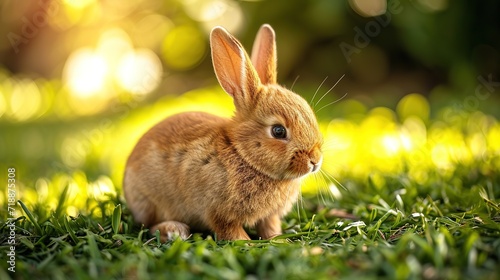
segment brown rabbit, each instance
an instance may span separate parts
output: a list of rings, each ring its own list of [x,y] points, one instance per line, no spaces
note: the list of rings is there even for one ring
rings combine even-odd
[[[298,198],[301,179],[306,175],[319,169],[322,161],[321,145],[322,139],[314,113],[306,101],[298,95],[276,84],[276,51],[274,30],[268,25],[263,25],[258,32],[250,60],[241,43],[221,27],[216,27],[211,31],[210,40],[213,63],[218,80],[225,91],[232,96],[236,109],[234,117],[228,119],[200,112],[189,112],[171,116],[149,130],[139,141],[128,160],[124,180],[124,191],[126,199],[136,221],[150,227],[151,231],[160,230],[162,242],[178,234],[182,238],[188,238],[191,230],[212,230],[219,240],[250,240],[243,226],[256,227],[257,234],[265,240],[281,234],[281,217],[287,213]]]

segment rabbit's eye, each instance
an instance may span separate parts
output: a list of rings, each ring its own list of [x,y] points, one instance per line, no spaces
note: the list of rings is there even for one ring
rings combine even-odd
[[[271,129],[271,133],[274,138],[279,139],[285,139],[287,136],[287,132],[285,127],[281,125],[273,125]]]

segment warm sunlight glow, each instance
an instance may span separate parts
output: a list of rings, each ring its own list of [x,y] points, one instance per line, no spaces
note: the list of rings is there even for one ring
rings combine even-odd
[[[399,136],[400,143],[404,150],[408,151],[412,149],[413,148],[413,144],[411,138],[411,136],[406,134],[401,133]]]
[[[91,4],[97,1],[95,0],[63,0],[62,2],[66,5],[70,6],[70,7],[78,9],[82,9]]]
[[[35,186],[36,191],[38,194],[38,201],[41,203],[43,203],[47,198],[49,194],[49,183],[50,183],[49,179],[45,178],[40,178],[36,181]]]
[[[476,111],[467,115],[466,130],[456,126],[451,126],[440,120],[426,124],[423,119],[427,118],[427,100],[418,95],[412,95],[400,104],[398,114],[386,107],[377,107],[358,114],[354,121],[346,118],[339,118],[319,123],[324,139],[324,159],[321,171],[305,178],[303,184],[303,193],[321,193],[326,198],[341,199],[343,189],[350,189],[342,178],[357,178],[382,190],[388,183],[386,174],[401,174],[405,171],[411,179],[420,184],[426,184],[436,171],[440,176],[451,178],[459,165],[468,166],[475,163],[486,163],[500,167],[500,124],[492,117]],[[153,105],[131,112],[124,121],[113,128],[94,129],[66,136],[59,145],[60,162],[73,169],[83,168],[89,159],[96,158],[110,172],[109,176],[89,183],[82,173],[71,179],[70,201],[77,207],[88,197],[100,199],[115,191],[113,182],[122,182],[124,166],[131,149],[146,130],[167,116],[186,111],[202,111],[226,117],[233,115],[234,106],[231,98],[218,86],[190,91],[177,98],[165,97],[160,99]],[[104,60],[114,72],[113,76],[109,76],[106,83],[113,82],[124,90],[138,94],[145,94],[155,88],[162,72],[158,57],[147,49],[134,49],[124,34],[116,30],[108,34],[109,40],[103,39],[98,45],[96,51],[80,50],[82,57],[99,57],[115,48],[122,55],[109,56]],[[1,89],[6,102],[6,116],[24,119],[32,119],[40,114],[40,97],[45,90],[43,84],[9,79],[3,81]],[[93,109],[103,102],[100,98],[106,94],[77,96],[73,92],[74,110],[79,112],[83,106]],[[23,194],[27,202],[34,202],[50,194],[52,187],[44,181],[38,181],[36,187],[37,192]],[[410,104],[424,108],[423,114],[414,110]],[[57,204],[57,198],[49,198],[49,207]],[[66,213],[76,213],[74,209],[67,209]],[[112,210],[106,208],[103,215]],[[491,172],[486,167],[483,172]],[[64,189],[64,184],[56,189]],[[13,89],[6,93],[5,88]]]
[[[7,105],[4,96],[6,95],[0,84],[0,118],[3,116],[6,111]]]
[[[391,135],[386,135],[382,137],[382,140],[381,140],[387,154],[390,155],[396,154],[400,149],[401,148],[401,144],[400,140],[397,136]]]
[[[81,98],[84,97],[91,97],[102,92],[105,85],[108,68],[105,58],[88,48],[84,48],[76,51],[68,58],[64,71],[64,76],[71,93]]]
[[[488,147],[497,155],[500,155],[500,125],[498,122],[496,125],[492,127],[487,136]]]
[[[94,182],[89,184],[88,189],[88,196],[91,197],[93,196],[96,200],[100,200],[105,199],[107,195],[113,194],[115,193],[115,189],[112,182],[108,177],[104,176],[100,176],[97,181]]]
[[[239,4],[234,1],[224,0],[185,0],[183,2],[186,12],[192,18],[202,24],[207,34],[214,26],[219,25],[223,26],[231,32],[235,32],[239,30],[243,23],[243,13]]]
[[[439,144],[432,148],[432,157],[431,157],[433,162],[438,168],[443,169],[447,169],[452,167],[452,159],[448,149],[445,145],[441,144]]]
[[[77,217],[80,211],[79,210],[77,207],[71,205],[69,206],[68,206],[66,210],[66,214],[70,217]]]
[[[183,3],[189,16],[195,20],[202,22],[205,21],[209,21],[215,19],[219,17],[225,13],[229,5],[229,1],[225,0],[184,0]]]
[[[336,184],[335,183],[331,183],[329,186],[329,189],[332,195],[335,199],[339,199],[339,201],[342,197],[342,194],[340,190]]]
[[[159,58],[152,50],[145,48],[135,49],[128,34],[120,28],[111,28],[103,32],[95,48],[82,48],[72,53],[66,63],[64,70],[64,78],[69,94],[68,102],[73,112],[79,115],[92,115],[102,111],[118,100],[119,95],[126,92],[138,95],[143,95],[151,92],[157,88],[162,80],[163,70],[162,64]]]
[[[40,91],[36,84],[32,81],[26,80],[20,80],[22,81],[15,82],[13,90],[11,93],[10,104],[10,113],[12,118],[18,121],[23,121],[34,117],[36,113],[40,110],[42,97],[41,96]]]
[[[116,69],[123,57],[134,50],[131,40],[127,33],[123,30],[118,28],[113,28],[107,30],[101,34],[98,43],[96,47],[96,52],[105,59],[107,64],[110,68],[110,73],[116,72]]]
[[[162,76],[162,66],[161,62],[154,52],[147,49],[142,49],[134,52],[130,52],[122,57],[117,69],[116,78],[120,86],[127,91],[132,93],[141,95],[146,94],[154,90],[160,84]]]

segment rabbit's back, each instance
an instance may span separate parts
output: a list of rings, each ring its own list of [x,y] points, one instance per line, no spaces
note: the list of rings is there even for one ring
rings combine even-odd
[[[218,158],[216,149],[225,123],[231,121],[210,114],[198,112],[191,112],[175,115],[166,119],[149,130],[140,140],[130,156],[127,165],[124,181],[124,192],[130,208],[138,222],[146,224],[153,224],[168,218],[186,222],[195,228],[206,229],[205,218],[199,214],[205,212],[208,204],[213,202],[218,192],[214,193],[214,188],[224,186],[227,181],[227,171]]]

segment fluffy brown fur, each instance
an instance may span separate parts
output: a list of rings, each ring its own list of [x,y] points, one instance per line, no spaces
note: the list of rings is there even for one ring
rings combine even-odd
[[[159,228],[163,242],[176,235],[187,239],[191,230],[212,230],[219,239],[231,240],[250,239],[243,226],[255,227],[259,236],[265,239],[281,234],[281,217],[287,213],[298,198],[301,178],[319,168],[322,158],[321,148],[322,140],[314,113],[306,101],[298,95],[276,84],[276,51],[274,30],[268,25],[263,25],[259,31],[254,45],[251,61],[240,43],[222,27],[214,27],[210,38],[214,68],[218,79],[225,91],[233,97],[237,112],[231,120],[200,112],[188,112],[169,117],[148,131],[139,141],[128,160],[124,180],[125,197],[136,221],[150,227],[153,232]],[[274,138],[270,129],[277,124],[284,126],[288,136],[284,139]]]

